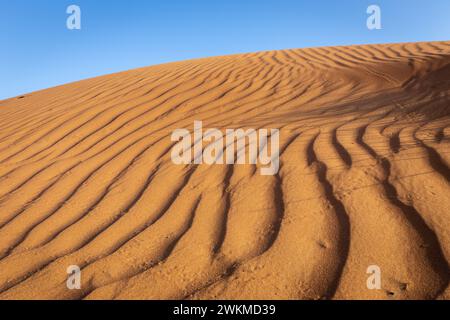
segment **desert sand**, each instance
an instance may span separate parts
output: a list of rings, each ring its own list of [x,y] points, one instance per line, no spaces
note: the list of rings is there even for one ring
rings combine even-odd
[[[315,48],[262,52],[200,59],[148,67],[94,78],[0,101],[0,299],[450,299],[449,276],[450,240],[450,42],[418,43]],[[194,120],[202,120],[206,128],[276,128],[280,130],[280,171],[271,177],[258,174],[257,165],[174,165],[170,157],[172,130],[192,127]],[[83,273],[81,290],[67,289],[67,266],[79,265]],[[383,287],[373,290],[367,289],[368,266],[379,265]]]

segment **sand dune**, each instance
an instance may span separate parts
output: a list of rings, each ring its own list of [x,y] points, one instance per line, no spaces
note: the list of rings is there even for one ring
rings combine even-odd
[[[0,101],[0,299],[407,299],[450,299],[449,276],[450,238],[450,42],[421,43],[318,48],[264,52],[209,58],[154,66],[86,80]],[[277,175],[263,176],[254,169],[260,165],[175,165],[170,157],[172,130],[192,127],[194,120],[201,120],[208,128],[276,128],[280,130],[280,169]],[[78,265],[82,270],[82,286],[79,291],[66,288],[67,266]],[[370,264],[381,267],[382,289],[369,291],[366,284]]]

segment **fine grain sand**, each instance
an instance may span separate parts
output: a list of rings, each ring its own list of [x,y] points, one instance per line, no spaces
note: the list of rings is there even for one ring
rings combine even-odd
[[[193,60],[143,68],[86,80],[0,101],[0,299],[409,299],[450,299],[449,276],[450,240],[450,42],[420,43],[317,48],[263,52]],[[194,120],[202,120],[206,128],[276,128],[280,130],[280,171],[274,176],[259,175],[258,165],[174,165],[170,158],[172,130],[193,127]],[[82,289],[67,290],[67,266],[78,265],[82,270]],[[381,268],[382,289],[367,290],[368,266],[375,265]]]

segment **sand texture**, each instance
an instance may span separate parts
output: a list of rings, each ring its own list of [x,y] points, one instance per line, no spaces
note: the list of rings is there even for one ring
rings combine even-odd
[[[450,42],[419,43],[316,48],[264,52],[208,58],[160,65],[94,78],[0,101],[0,299],[450,299],[449,275],[450,245]],[[280,130],[280,170],[275,176],[260,175],[258,165],[175,165],[171,160],[171,133],[178,128],[192,129],[194,120],[202,120],[205,128],[276,128]],[[79,265],[82,271],[82,286],[79,291],[66,288],[67,266]],[[373,264],[381,268],[382,289],[368,290],[366,269]]]

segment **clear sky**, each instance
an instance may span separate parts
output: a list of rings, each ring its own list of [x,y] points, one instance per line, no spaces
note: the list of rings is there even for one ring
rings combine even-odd
[[[450,0],[190,0],[0,0],[0,99],[16,96],[24,93],[95,76],[161,63],[200,57],[266,50],[334,45],[419,41],[450,40]],[[382,30],[370,30],[366,27],[367,7],[374,3],[381,7]],[[81,30],[68,30],[66,26],[67,15],[66,10],[71,3],[81,7]]]

